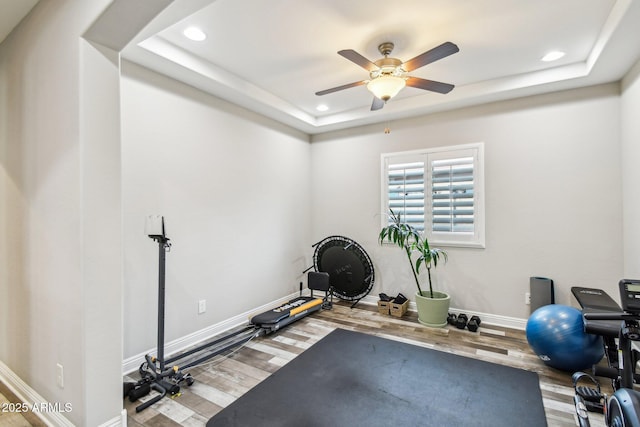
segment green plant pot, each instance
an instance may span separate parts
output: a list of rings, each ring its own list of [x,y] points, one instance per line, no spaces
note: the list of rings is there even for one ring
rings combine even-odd
[[[431,327],[443,327],[447,325],[447,320],[450,303],[450,296],[446,293],[434,291],[433,293],[434,297],[424,296],[416,292],[416,302],[418,314],[418,319],[421,324]],[[429,295],[429,291],[423,291],[424,294]]]

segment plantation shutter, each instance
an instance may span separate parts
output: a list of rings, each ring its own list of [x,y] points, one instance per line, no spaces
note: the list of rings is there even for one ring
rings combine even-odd
[[[390,208],[404,222],[409,223],[434,245],[485,248],[484,178],[484,143],[475,143],[383,154],[381,156],[381,212],[389,214]],[[386,227],[391,223],[387,215],[381,215],[381,226]]]
[[[417,230],[423,231],[425,222],[425,196],[424,192],[425,184],[425,162],[411,162],[405,163],[389,164],[387,170],[387,182],[388,206],[395,214],[400,216],[402,220],[407,222],[414,226]]]
[[[431,170],[432,212],[432,232],[465,233],[473,233],[475,224],[474,187],[474,157],[462,157],[430,161]]]

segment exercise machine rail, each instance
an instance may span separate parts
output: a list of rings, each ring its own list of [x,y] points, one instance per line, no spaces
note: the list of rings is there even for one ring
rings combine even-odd
[[[147,235],[158,243],[159,249],[157,356],[147,354],[139,369],[141,379],[134,383],[124,383],[124,396],[129,397],[132,402],[154,390],[159,394],[137,406],[135,412],[140,412],[162,399],[168,394],[174,395],[180,392],[180,383],[185,382],[190,387],[195,381],[186,370],[204,363],[213,358],[247,342],[257,337],[271,333],[310,314],[323,308],[332,308],[328,298],[331,294],[328,274],[320,272],[309,272],[309,286],[312,296],[302,296],[302,283],[300,283],[300,296],[280,306],[252,317],[250,324],[233,329],[203,344],[168,358],[164,356],[165,287],[165,274],[166,252],[170,250],[171,244],[165,234],[163,217],[149,217],[147,227]],[[314,298],[313,290],[325,291],[324,298]]]

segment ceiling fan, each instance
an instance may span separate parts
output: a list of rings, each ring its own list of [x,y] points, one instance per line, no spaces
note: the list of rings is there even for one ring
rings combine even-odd
[[[409,76],[409,72],[446,57],[459,51],[458,46],[451,42],[446,42],[430,50],[423,53],[408,61],[404,62],[396,58],[389,57],[394,47],[393,42],[384,42],[378,46],[378,50],[385,57],[372,62],[352,49],[342,50],[337,53],[370,72],[369,79],[351,83],[317,92],[316,95],[320,96],[346,89],[366,84],[367,88],[374,96],[371,110],[380,110],[387,101],[397,95],[405,86],[409,86],[425,90],[446,94],[453,89],[455,85]]]

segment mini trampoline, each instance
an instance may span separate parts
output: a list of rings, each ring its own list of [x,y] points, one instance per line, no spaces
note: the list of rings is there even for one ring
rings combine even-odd
[[[315,249],[313,257],[314,269],[319,272],[325,272],[329,274],[332,293],[342,300],[354,302],[352,308],[370,292],[374,284],[374,271],[372,262],[365,250],[355,240],[342,236],[330,236],[313,245]]]

